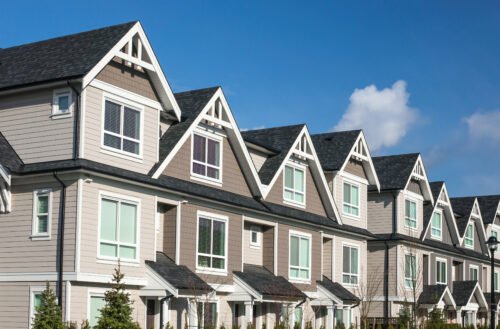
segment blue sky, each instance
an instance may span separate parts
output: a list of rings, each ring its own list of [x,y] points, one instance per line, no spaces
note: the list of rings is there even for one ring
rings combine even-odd
[[[343,2],[249,1],[92,1],[78,2],[59,1],[5,2],[0,15],[0,48],[140,19],[174,92],[217,85],[222,85],[240,127],[249,129],[301,123],[306,123],[313,134],[334,129],[364,128],[373,153],[379,155],[413,152],[422,152],[430,180],[446,180],[451,196],[500,193],[500,41],[499,4],[494,2],[454,1],[350,1]]]

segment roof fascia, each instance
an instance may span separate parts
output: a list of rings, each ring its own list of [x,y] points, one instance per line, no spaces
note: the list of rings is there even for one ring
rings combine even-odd
[[[250,295],[258,300],[262,301],[264,297],[253,288],[236,275],[233,275],[234,281],[235,285],[236,284]]]
[[[453,297],[451,292],[448,287],[447,285],[440,299],[438,300],[440,301],[444,298],[445,294],[448,296],[452,303],[452,305],[455,309],[456,305],[456,303]]]
[[[341,299],[337,296],[321,285],[321,283],[317,284],[318,291],[325,295],[328,298],[332,300],[337,304],[339,305],[343,305],[343,300]]]
[[[3,96],[12,94],[25,92],[42,89],[55,87],[60,86],[67,86],[67,81],[81,83],[83,78],[73,78],[69,77],[71,78],[57,79],[48,81],[44,81],[39,83],[34,84],[22,85],[6,89],[0,90],[0,96]]]
[[[423,192],[424,194],[424,198],[428,198],[426,199],[430,201],[433,206],[435,203],[433,198],[432,193],[424,165],[420,154],[419,153],[417,160],[414,165],[412,169],[412,171],[408,178],[407,182],[406,182],[404,190],[408,188],[409,183],[411,180],[413,175],[413,171],[414,171],[416,166],[420,163],[423,171],[424,172],[425,188]]]
[[[483,307],[488,307],[488,302],[487,302],[481,289],[478,282],[476,282],[476,284],[473,290],[471,295],[469,297],[467,304],[469,304],[473,296],[479,291],[479,298],[478,298],[482,303],[483,301]]]
[[[178,296],[178,290],[162,277],[156,273],[156,271],[152,269],[149,265],[146,264],[146,275],[151,277],[156,281],[161,284],[171,293],[176,297]]]
[[[7,184],[9,187],[11,184],[11,176],[5,167],[3,167],[0,163],[0,176]]]

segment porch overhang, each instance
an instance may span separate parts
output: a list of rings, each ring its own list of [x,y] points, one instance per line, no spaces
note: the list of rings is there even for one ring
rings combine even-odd
[[[442,310],[449,309],[453,310],[456,309],[456,303],[450,290],[446,285],[425,285],[423,290],[418,299],[418,302],[421,308],[430,311],[435,307],[436,307]]]

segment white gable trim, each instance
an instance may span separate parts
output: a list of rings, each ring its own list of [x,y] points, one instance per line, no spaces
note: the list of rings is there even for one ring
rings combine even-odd
[[[407,189],[409,184],[411,180],[415,175],[414,173],[415,169],[419,164],[421,168],[423,172],[423,173],[422,177],[417,177],[421,180],[425,181],[424,185],[425,187],[422,191],[424,195],[424,199],[427,200],[431,201],[431,204],[435,204],[430,187],[428,179],[422,159],[421,155],[419,153],[419,155],[416,162],[412,169],[412,172],[409,177],[405,186],[405,190]]]
[[[127,59],[130,62],[149,70],[150,74],[149,75],[159,96],[161,103],[165,110],[173,110],[175,113],[178,120],[180,121],[181,111],[176,101],[172,91],[150,44],[140,22],[137,22],[107,54],[101,59],[97,65],[92,68],[84,77],[82,83],[82,89],[84,89],[115,56],[119,56],[123,58],[123,54],[120,50],[126,45],[131,43],[132,38],[137,34],[139,37],[139,43],[145,50],[151,61],[151,64],[136,59],[132,57]],[[140,47],[139,53],[143,52],[141,47]]]
[[[478,231],[478,235],[479,234],[479,230],[480,232],[481,230],[482,234],[479,239],[483,241],[477,241],[481,246],[484,252],[484,247],[485,242],[487,239],[486,234],[483,223],[481,213],[479,206],[478,200],[479,199],[475,198],[474,203],[472,207],[478,207],[479,213],[479,215],[473,215],[471,209],[471,213],[468,220],[466,228],[467,228],[470,223],[471,225],[471,221],[475,220],[476,222],[475,226]],[[460,246],[461,244],[461,247],[465,238],[466,229],[463,234],[460,238]],[[485,248],[488,252],[489,254],[489,252],[488,248]],[[476,243],[476,241],[473,242]]]
[[[4,167],[0,164],[0,213],[6,213],[11,212],[11,188],[10,190],[11,182],[11,176]]]
[[[476,282],[473,292],[470,296],[467,303],[466,308],[471,301],[472,297],[472,296],[476,295],[477,298],[481,304],[479,306],[485,307],[486,308],[488,307],[488,303],[485,298],[483,293],[479,285],[479,282]],[[478,294],[478,295],[475,294],[479,293]]]

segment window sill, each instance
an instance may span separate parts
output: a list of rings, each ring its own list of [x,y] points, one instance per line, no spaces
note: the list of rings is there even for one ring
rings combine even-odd
[[[140,265],[139,261],[137,260],[124,260],[120,259],[118,262],[118,259],[111,259],[100,257],[97,258],[97,263],[101,264],[118,265],[119,262],[120,266],[139,267]]]
[[[220,276],[227,276],[227,271],[225,270],[218,271],[216,270],[205,268],[196,268],[196,273],[199,274],[217,275]]]
[[[255,249],[259,249],[260,251],[261,247],[260,245],[250,245],[250,248]]]
[[[360,221],[361,219],[359,215],[358,216],[347,213],[343,213],[343,216],[349,219],[356,220],[356,221]]]
[[[289,205],[300,208],[304,209],[306,208],[305,204],[298,203],[291,201],[287,200],[283,200],[283,203]]]
[[[69,113],[55,113],[50,116],[51,119],[54,120],[69,118],[71,118],[73,116],[71,112]]]
[[[442,237],[434,236],[431,234],[431,239],[439,241],[442,241]]]
[[[311,284],[311,280],[309,279],[305,280],[307,279],[290,278],[289,277],[289,282],[293,283],[302,284]]]
[[[51,236],[49,235],[31,235],[30,238],[32,241],[44,241],[51,240]]]
[[[135,156],[131,154],[124,153],[114,149],[101,146],[101,148],[100,152],[109,155],[136,162],[141,163],[143,163],[143,159],[139,156]]]
[[[359,284],[345,283],[342,282],[341,285],[345,287],[351,288],[355,288],[359,287]]]
[[[191,174],[190,178],[197,181],[213,185],[218,187],[222,187],[222,181],[217,181],[206,178],[205,177],[192,174]]]

